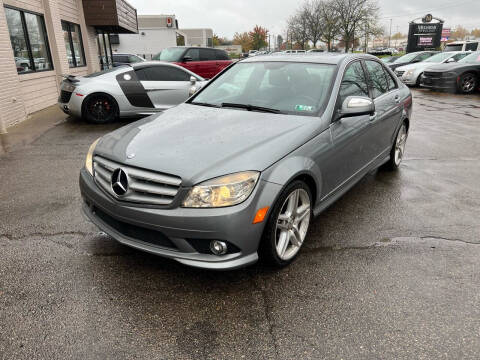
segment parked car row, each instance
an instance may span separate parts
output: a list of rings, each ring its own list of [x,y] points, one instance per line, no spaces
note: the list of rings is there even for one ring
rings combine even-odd
[[[460,93],[467,94],[471,93],[478,89],[480,85],[480,51],[475,52],[467,51],[450,51],[438,52],[425,51],[421,52],[410,53],[399,58],[392,63],[388,63],[389,67],[394,70],[396,75],[400,78],[403,83],[412,86],[420,86],[433,89],[456,91]]]
[[[344,194],[368,173],[381,166],[395,171],[401,164],[412,118],[412,97],[410,91],[383,62],[372,56],[352,54],[285,55],[257,56],[237,62],[217,76],[184,103],[156,115],[130,124],[100,138],[91,145],[80,178],[83,211],[92,222],[120,243],[192,266],[217,270],[234,269],[254,263],[260,258],[278,267],[286,266],[294,260],[307,240],[311,220]],[[142,70],[167,66],[162,63],[139,63],[129,67],[120,67],[102,75],[105,86],[115,82],[115,90],[127,100],[148,101],[140,74]],[[170,63],[170,69],[187,70]],[[104,107],[100,99],[91,105]]]

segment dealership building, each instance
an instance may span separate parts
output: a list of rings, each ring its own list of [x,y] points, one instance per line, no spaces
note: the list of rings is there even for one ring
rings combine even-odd
[[[149,60],[156,54],[165,48],[178,45],[212,47],[213,30],[208,28],[197,28],[189,29],[179,28],[179,23],[175,15],[138,15],[138,33],[134,34],[120,34],[112,37],[112,48],[115,53],[126,53],[139,55]]]
[[[67,74],[81,76],[112,66],[112,48],[110,42],[110,34],[137,33],[138,29],[136,9],[124,0],[0,0],[0,130],[24,120],[31,114],[52,105],[56,104],[62,76]]]

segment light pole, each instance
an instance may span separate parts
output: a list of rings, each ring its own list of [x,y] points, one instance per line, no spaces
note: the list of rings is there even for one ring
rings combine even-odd
[[[389,40],[388,45],[389,43],[389,49],[391,46],[391,37],[392,33],[391,35],[392,29],[392,19],[390,19],[390,29],[389,36]]]

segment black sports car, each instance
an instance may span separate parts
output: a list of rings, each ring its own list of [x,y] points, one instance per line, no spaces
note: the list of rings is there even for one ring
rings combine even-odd
[[[436,65],[428,68],[423,74],[420,81],[421,86],[423,87],[441,90],[454,90],[460,93],[468,94],[473,92],[480,87],[480,50],[469,55],[455,63],[448,63]]]
[[[396,60],[392,63],[390,63],[386,64],[390,67],[390,69],[394,70],[399,67],[402,66],[414,63],[421,62],[438,53],[438,51],[420,51],[418,52],[413,52],[402,56]]]

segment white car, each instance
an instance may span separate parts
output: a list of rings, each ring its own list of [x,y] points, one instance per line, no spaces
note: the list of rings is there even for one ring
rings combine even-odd
[[[454,51],[450,52],[445,52],[439,53],[430,57],[423,61],[402,66],[395,69],[395,73],[401,80],[401,81],[407,85],[420,86],[420,82],[421,76],[428,67],[438,64],[456,62],[467,56],[471,52],[465,52]]]
[[[170,63],[158,61],[150,61],[120,66],[100,72],[81,77],[69,76],[62,82],[58,105],[64,112],[75,117],[81,117],[92,123],[106,123],[114,120],[119,117],[145,116],[161,112],[182,103],[207,83],[205,79],[183,67]]]

